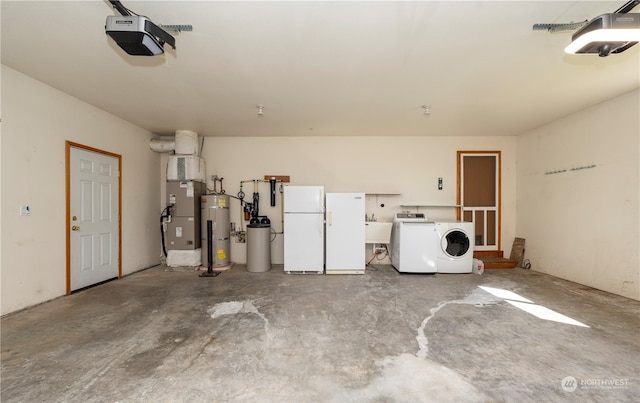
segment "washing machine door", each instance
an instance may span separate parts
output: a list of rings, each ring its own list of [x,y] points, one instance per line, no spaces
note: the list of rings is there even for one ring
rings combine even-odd
[[[453,258],[457,258],[465,256],[469,252],[471,244],[469,238],[465,232],[459,229],[453,229],[445,233],[445,234],[441,239],[441,246],[446,256]]]

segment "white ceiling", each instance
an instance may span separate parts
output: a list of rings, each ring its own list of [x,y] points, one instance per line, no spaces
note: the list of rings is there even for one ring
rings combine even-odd
[[[1,1],[1,63],[160,135],[173,134],[176,129],[190,129],[206,136],[341,136],[352,135],[459,136],[514,135],[636,88],[640,86],[640,46],[605,58],[589,55],[566,55],[562,50],[570,42],[571,32],[553,33],[532,30],[532,24],[581,21],[618,9],[626,1],[380,1],[287,1],[122,1],[126,7],[158,24],[192,24],[194,31],[175,34],[177,48],[157,57],[126,56],[103,32],[107,15],[118,15],[106,0],[76,1]],[[265,117],[257,118],[257,104],[264,105]],[[423,115],[424,104],[431,105],[431,115]]]

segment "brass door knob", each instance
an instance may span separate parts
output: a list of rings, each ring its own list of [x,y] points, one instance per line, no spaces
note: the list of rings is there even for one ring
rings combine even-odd
[[[78,226],[73,225],[71,229],[74,231],[76,231],[80,230],[80,227]]]

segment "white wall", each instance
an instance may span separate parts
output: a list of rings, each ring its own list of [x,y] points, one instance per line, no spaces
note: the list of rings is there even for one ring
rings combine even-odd
[[[265,175],[289,175],[294,185],[324,185],[327,192],[401,193],[400,196],[367,196],[367,214],[374,214],[380,220],[390,221],[402,204],[456,204],[456,151],[461,150],[502,150],[503,227],[502,248],[508,256],[515,234],[515,137],[262,137],[214,137],[205,139],[202,156],[207,160],[207,178],[214,174],[224,178],[223,185],[228,195],[238,194],[240,180],[263,179]],[[281,199],[278,193],[276,208],[269,207],[269,184],[265,182],[259,186],[261,212],[270,217],[274,230],[281,231]],[[455,219],[455,208],[422,209],[430,219]],[[245,245],[231,241],[231,260],[237,263],[246,263]],[[282,236],[278,236],[272,244],[272,264],[283,263]],[[233,199],[230,220],[240,226],[240,203]],[[253,184],[245,184],[243,189],[247,200],[251,201]],[[444,179],[444,189],[439,191],[436,186],[438,176]]]
[[[627,297],[640,300],[640,236],[640,203],[639,199],[640,173],[640,91],[636,90],[552,123],[517,137],[517,235],[526,238],[525,258],[531,259],[532,269]],[[572,171],[573,168],[594,164],[594,168]],[[567,169],[565,173],[549,174],[544,173]]]
[[[122,155],[122,266],[124,275],[159,263],[159,226],[158,195],[160,191],[158,181],[159,155],[149,150],[151,133],[41,83],[3,65],[1,73],[2,81],[2,129],[1,166],[2,199],[1,312],[4,314],[63,295],[66,291],[65,190],[65,139]],[[24,217],[19,216],[19,205],[28,204],[32,207],[32,216]]]

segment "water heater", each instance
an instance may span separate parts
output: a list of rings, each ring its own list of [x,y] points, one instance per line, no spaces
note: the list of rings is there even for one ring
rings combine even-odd
[[[201,195],[201,234],[202,256],[202,265],[208,268],[209,260],[209,254],[208,245],[210,236],[210,242],[212,246],[211,263],[212,267],[219,267],[228,265],[230,262],[230,218],[229,207],[230,199],[228,195],[221,194]],[[208,231],[207,221],[212,222],[210,235]]]

